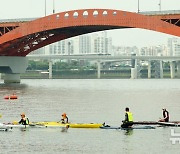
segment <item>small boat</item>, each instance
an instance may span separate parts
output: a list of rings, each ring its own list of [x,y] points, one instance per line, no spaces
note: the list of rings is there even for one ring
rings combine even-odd
[[[1,123],[0,124],[0,131],[9,131],[11,128],[12,130],[12,128]]]
[[[13,94],[14,95],[8,95],[4,96],[4,99],[12,99],[10,100],[18,99],[17,95]]]
[[[102,129],[118,129],[125,130],[138,129],[155,129],[155,127],[151,126],[134,126],[127,128],[117,127],[107,125],[99,127]]]
[[[69,124],[63,124],[59,122],[56,122],[50,121],[48,122],[34,122],[30,123],[30,126],[39,127],[37,126],[42,127],[47,127],[45,128],[49,127],[47,128],[52,127],[58,127],[65,128],[69,128]]]
[[[69,124],[69,127],[72,128],[101,128],[99,127],[103,126],[103,124],[97,123],[76,123],[74,124]]]
[[[156,122],[159,124],[157,125],[166,126],[179,127],[180,127],[180,122]]]
[[[68,128],[66,127],[73,128],[99,128],[104,124],[96,123],[71,123],[63,124],[60,122],[51,121],[47,122],[32,122],[32,124],[38,125],[42,125],[48,127],[64,127]]]

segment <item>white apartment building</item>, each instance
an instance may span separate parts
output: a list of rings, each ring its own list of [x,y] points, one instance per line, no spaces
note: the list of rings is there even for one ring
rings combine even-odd
[[[180,39],[178,38],[169,38],[168,41],[168,55],[171,56],[180,56]]]
[[[112,38],[108,37],[110,38],[107,37],[107,32],[105,31],[101,31],[103,32],[100,32],[92,34],[92,41],[93,41],[91,45],[92,47],[92,53],[101,54],[111,54],[112,52]]]
[[[118,56],[131,56],[129,55],[134,54],[139,55],[139,49],[135,46],[131,47],[123,46],[113,46],[113,54],[111,55]]]
[[[68,39],[57,42],[49,45],[45,47],[44,52],[41,52],[41,54],[51,55],[52,54],[64,55],[79,54],[105,54],[112,53],[112,39],[107,37],[107,32],[105,31],[101,31],[103,32],[97,32],[92,34],[88,34],[82,35]],[[37,49],[34,53],[36,54],[40,54],[38,50]]]

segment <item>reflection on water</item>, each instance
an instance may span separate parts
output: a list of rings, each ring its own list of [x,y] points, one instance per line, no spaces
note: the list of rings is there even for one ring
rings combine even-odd
[[[128,129],[124,131],[124,134],[127,135],[132,135],[133,133],[133,129]]]
[[[71,123],[105,123],[112,126],[120,126],[121,122],[124,118],[124,111],[125,107],[129,107],[134,116],[135,121],[154,121],[159,119],[162,115],[162,107],[166,107],[169,111],[171,120],[180,120],[180,105],[179,101],[180,95],[180,84],[179,80],[154,79],[154,80],[100,80],[39,80],[33,79],[35,80],[22,80],[22,84],[8,85],[0,84],[0,114],[2,114],[1,122],[11,122],[15,120],[18,121],[20,118],[20,113],[25,112],[30,121],[60,121],[62,112],[66,112]],[[170,128],[165,128],[160,127],[150,130],[111,130],[91,129],[55,128],[57,129],[47,128],[26,128],[24,132],[17,128],[13,128],[12,132],[0,132],[1,138],[0,137],[1,152],[4,153],[58,153],[139,153],[145,153],[150,150],[153,153],[175,153],[179,149],[179,145],[172,145],[169,140],[170,136]],[[18,95],[18,100],[4,100],[4,96],[14,93]]]

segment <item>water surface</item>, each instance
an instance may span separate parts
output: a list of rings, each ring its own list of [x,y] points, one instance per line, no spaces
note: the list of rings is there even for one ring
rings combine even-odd
[[[178,80],[163,79],[141,80],[117,79],[113,80],[109,79],[95,80],[97,79],[74,80],[62,79],[44,80],[40,79],[28,80],[22,80],[21,85],[8,85],[0,84],[0,112],[3,116],[0,120],[0,122],[10,122],[20,119],[20,113],[24,111],[30,120],[31,121],[59,121],[63,112],[67,112],[70,122],[75,123],[101,123],[105,122],[110,125],[115,126],[119,126],[124,117],[124,108],[128,106],[133,113],[135,121],[144,121],[148,120],[153,121],[158,120],[162,115],[161,110],[164,106],[170,111],[170,120],[180,120],[180,81]],[[170,141],[171,136],[169,127],[163,128],[161,127],[154,130],[134,130],[129,132],[120,130],[83,129],[76,129],[70,128],[67,132],[63,132],[60,128],[54,129],[30,128],[25,130],[17,129],[13,129],[12,132],[0,132],[0,139],[1,153],[114,153],[179,153],[176,151],[180,150],[180,145],[179,143],[172,145]],[[15,93],[19,96],[17,100],[3,100],[4,95]],[[180,128],[176,128],[175,131],[180,132]]]

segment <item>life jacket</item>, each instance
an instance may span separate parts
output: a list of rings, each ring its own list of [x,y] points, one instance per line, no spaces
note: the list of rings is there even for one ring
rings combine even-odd
[[[29,125],[29,120],[30,119],[26,118],[26,125]]]
[[[133,114],[131,112],[127,112],[128,118],[128,122],[133,122]]]

